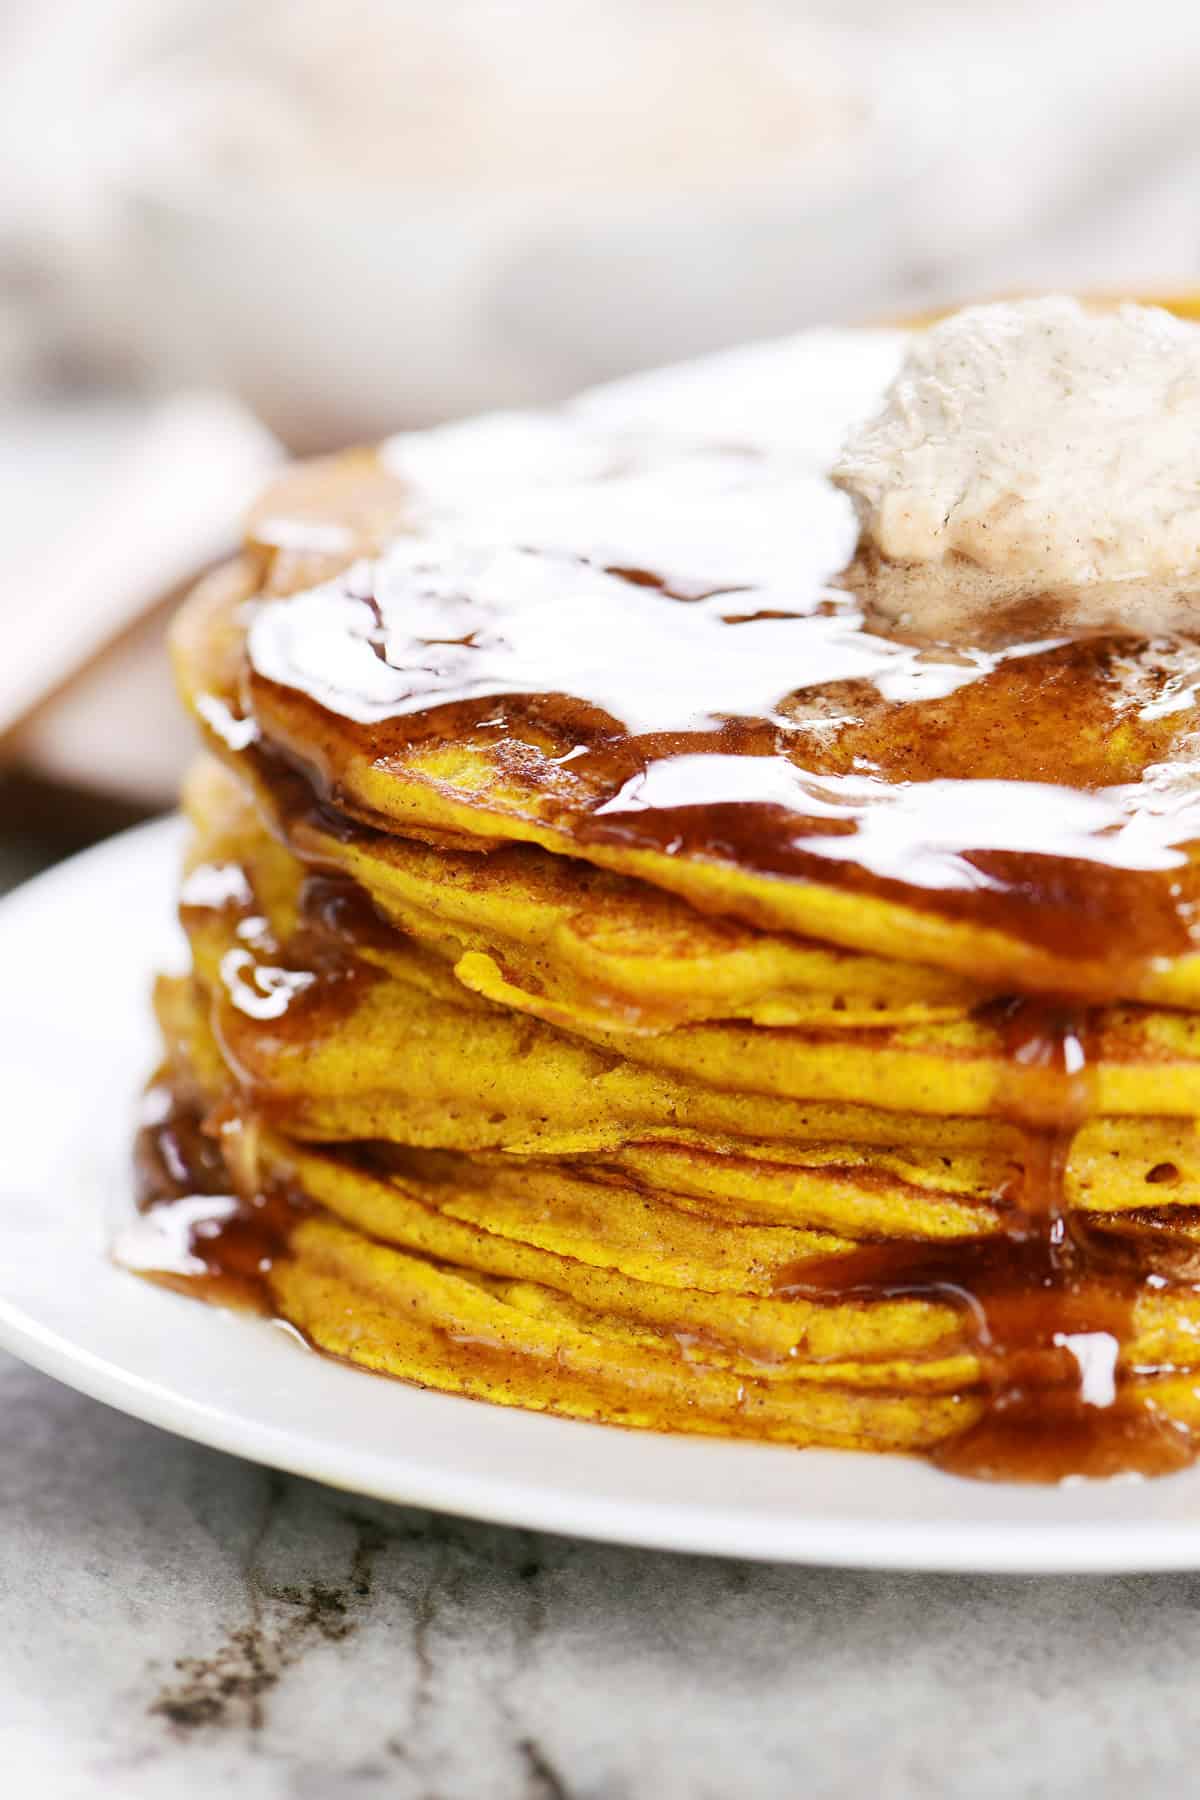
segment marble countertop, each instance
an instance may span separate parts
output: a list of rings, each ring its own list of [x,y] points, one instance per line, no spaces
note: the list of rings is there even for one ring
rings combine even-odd
[[[1000,1800],[1193,1796],[1200,1749],[1200,1576],[1046,1579],[927,1577],[778,1567],[606,1548],[382,1506],[238,1461],[119,1415],[0,1355],[0,1761],[6,1792],[36,1800],[201,1800],[233,1792],[242,1800],[581,1800]],[[0,843],[0,887],[32,871],[39,853]]]
[[[1056,1580],[905,1576],[761,1566],[593,1546],[385,1507],[251,1466],[125,1418],[0,1357],[0,1757],[10,1793],[57,1800],[197,1800],[233,1791],[243,1800],[351,1800],[379,1795],[428,1800],[754,1800],[880,1795],[896,1800],[1193,1795],[1200,1744],[1200,1576]]]

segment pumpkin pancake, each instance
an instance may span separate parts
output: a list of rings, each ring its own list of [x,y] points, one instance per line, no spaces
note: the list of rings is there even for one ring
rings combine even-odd
[[[886,568],[831,468],[841,439],[870,413],[921,334],[828,331],[593,393],[554,413],[495,415],[293,471],[256,508],[241,557],[200,584],[173,633],[179,687],[207,745],[185,794],[193,835],[180,900],[193,967],[157,988],[166,1057],[140,1142],[145,1207],[192,1206],[189,1270],[162,1278],[283,1316],[322,1350],[397,1377],[509,1404],[638,1426],[929,1454],[955,1472],[1037,1478],[1173,1469],[1193,1455],[1200,1354],[1200,809],[1200,646],[1185,633],[1116,630],[1128,589],[1091,589],[1089,627],[1072,629],[1072,594],[1027,580],[969,637],[921,630],[922,585],[979,598],[977,566]]]
[[[296,879],[298,857],[309,870],[346,875],[384,919],[451,962],[462,984],[520,1010],[620,1031],[652,1031],[699,1018],[744,1018],[765,1026],[807,1022],[830,1026],[960,1017],[983,996],[975,985],[947,972],[751,929],[735,921],[700,914],[657,888],[524,846],[507,846],[487,854],[457,852],[365,830],[314,806],[294,776],[245,757],[237,767],[246,787],[213,758],[198,760],[185,786],[184,807],[206,839],[209,860],[251,858],[269,883]],[[261,820],[267,819],[279,846],[264,838]],[[273,853],[278,869],[269,875],[263,866]]]
[[[572,1083],[620,1095],[642,1120],[663,1107],[689,1111],[704,1124],[738,1116],[747,1136],[794,1135],[786,1123],[792,1103],[829,1103],[942,1116],[1006,1116],[1017,1105],[1031,1116],[1039,1103],[1043,1073],[1035,1061],[1009,1066],[1006,1009],[989,1005],[955,1022],[821,1031],[708,1023],[634,1035],[579,1020],[547,1020],[466,989],[446,963],[387,926],[339,928],[339,913],[362,904],[356,892],[318,887],[315,899],[299,913],[273,907],[244,864],[199,861],[184,885],[184,916],[198,978],[211,996],[215,1029],[229,1059],[274,1106],[335,1096],[348,1069],[352,1095],[399,1108],[380,1135],[404,1141],[403,1108],[423,1097],[435,1105],[440,1089],[457,1107],[463,1089],[481,1080],[472,1051],[478,1053],[495,1107],[564,1123],[564,1094]],[[1090,1076],[1094,1108],[1098,1113],[1190,1117],[1200,1112],[1200,1015],[1146,1007],[1096,1008],[1090,1027]],[[309,1023],[300,1042],[276,1029],[283,995]],[[581,1109],[603,1112],[584,1092]],[[216,907],[201,898],[215,887]]]

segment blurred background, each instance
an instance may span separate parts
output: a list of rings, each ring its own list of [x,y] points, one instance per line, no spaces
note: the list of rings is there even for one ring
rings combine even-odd
[[[0,0],[0,882],[169,802],[189,741],[171,701],[162,646],[163,618],[188,579],[235,544],[239,514],[275,462],[484,408],[548,401],[610,375],[823,320],[875,318],[1017,288],[1066,286],[1175,291],[1200,281],[1200,6],[1189,0],[529,0]]]

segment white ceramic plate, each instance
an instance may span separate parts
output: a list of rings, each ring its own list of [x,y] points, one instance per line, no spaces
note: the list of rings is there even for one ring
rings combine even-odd
[[[661,1548],[860,1566],[988,1571],[1120,1571],[1200,1567],[1200,1470],[1149,1484],[1132,1479],[1046,1490],[966,1483],[909,1460],[640,1434],[537,1416],[417,1390],[322,1360],[267,1322],[226,1313],[154,1287],[114,1267],[105,1253],[116,1210],[129,1206],[127,1162],[135,1096],[155,1057],[148,993],[153,969],[179,955],[171,904],[181,828],[169,821],[118,839],[25,886],[0,907],[0,1344],[52,1375],[124,1411],[221,1449],[377,1497],[522,1526]]]

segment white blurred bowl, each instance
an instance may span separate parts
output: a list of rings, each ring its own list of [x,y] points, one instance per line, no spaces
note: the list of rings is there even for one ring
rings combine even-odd
[[[817,321],[903,302],[909,225],[922,205],[922,181],[948,134],[947,98],[916,75],[892,65],[858,157],[818,178],[801,157],[762,178],[703,193],[641,191],[564,200],[561,191],[433,196],[415,190],[272,193],[248,183],[238,189],[202,179],[140,180],[136,195],[136,291],[150,357],[169,378],[229,384],[296,451],[324,448],[483,409],[548,401],[610,376]]]

